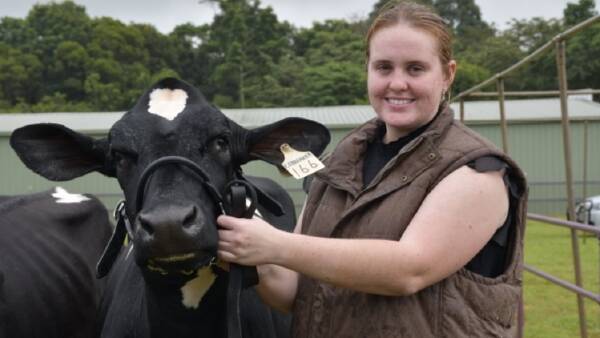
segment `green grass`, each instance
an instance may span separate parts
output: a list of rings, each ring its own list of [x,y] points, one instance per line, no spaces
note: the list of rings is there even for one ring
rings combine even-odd
[[[529,272],[524,272],[525,330],[525,338],[563,338],[580,337],[579,323],[576,294]],[[566,228],[537,222],[529,221],[526,228],[525,245],[525,263],[567,281],[574,282],[574,267],[572,255],[570,230]],[[600,293],[599,278],[599,241],[594,237],[580,232],[579,243],[584,288],[595,293]],[[584,303],[586,312],[588,337],[600,338],[600,308],[595,302],[586,299]]]

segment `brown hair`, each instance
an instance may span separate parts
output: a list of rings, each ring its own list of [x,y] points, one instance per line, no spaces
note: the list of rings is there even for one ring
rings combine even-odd
[[[429,33],[436,39],[438,47],[438,54],[444,73],[449,76],[448,64],[452,59],[452,36],[444,20],[430,7],[409,1],[390,1],[381,8],[377,16],[373,21],[366,35],[366,58],[368,63],[370,55],[370,43],[373,35],[380,30],[394,25],[400,23],[404,23],[413,27]]]

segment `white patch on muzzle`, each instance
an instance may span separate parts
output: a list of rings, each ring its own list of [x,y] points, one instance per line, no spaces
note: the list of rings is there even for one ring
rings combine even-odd
[[[73,203],[81,203],[81,202],[90,200],[90,198],[80,194],[72,194],[68,192],[68,191],[61,187],[56,187],[54,192],[51,196],[55,198],[56,199],[56,203],[68,204]]]
[[[173,90],[169,89],[155,89],[150,94],[148,112],[162,117],[171,121],[180,113],[185,109],[188,96],[184,90],[178,89]]]
[[[181,288],[182,296],[182,303],[186,308],[191,309],[197,309],[203,297],[209,289],[213,283],[216,278],[216,276],[210,267],[206,267],[208,268],[201,269],[197,271],[197,277],[193,279],[188,282]]]

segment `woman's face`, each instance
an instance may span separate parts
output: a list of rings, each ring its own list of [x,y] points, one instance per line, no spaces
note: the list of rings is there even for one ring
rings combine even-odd
[[[400,23],[389,27],[382,28],[371,37],[368,65],[368,93],[370,102],[379,117],[386,125],[387,131],[384,139],[386,143],[393,141],[428,123],[436,114],[444,92],[448,89],[453,79],[457,64],[453,60],[447,65],[448,75],[444,72],[438,53],[437,40],[429,33],[405,24]]]

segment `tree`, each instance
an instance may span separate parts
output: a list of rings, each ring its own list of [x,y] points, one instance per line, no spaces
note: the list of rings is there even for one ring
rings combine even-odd
[[[475,2],[474,0],[435,0],[434,5],[440,16],[444,18],[458,37],[469,35],[472,37],[487,36],[493,34],[493,30],[486,22],[482,20],[479,6]]]
[[[41,95],[41,82],[42,64],[36,56],[32,54],[22,52],[3,43],[0,43],[0,100],[13,105],[19,102],[35,102]]]
[[[305,100],[312,106],[344,105],[363,104],[367,103],[366,94],[366,75],[364,68],[349,62],[336,62],[332,61],[319,66],[307,67],[304,72],[305,90]]]
[[[566,27],[570,27],[575,25],[598,14],[595,9],[595,0],[579,0],[579,2],[575,4],[569,2],[563,12],[564,18],[564,22]]]
[[[195,85],[207,96],[212,98],[215,91],[210,83],[210,79],[212,71],[210,59],[208,50],[204,45],[208,38],[210,30],[208,25],[196,26],[189,24],[177,25],[168,37],[172,46],[171,62],[170,67],[183,77],[183,79]]]
[[[515,43],[521,50],[527,54],[531,53],[546,43],[550,41],[557,35],[564,30],[563,26],[558,19],[546,19],[539,17],[533,17],[535,18],[518,20],[519,19],[512,19],[509,24],[509,27],[501,34]]]
[[[598,56],[600,53],[600,27],[597,25],[591,25],[568,40],[566,46],[568,78],[570,88],[600,88],[600,62]]]
[[[78,43],[73,41],[63,41],[57,47],[53,54],[52,62],[47,67],[47,79],[50,85],[49,92],[54,92],[59,91],[65,94],[68,100],[77,101],[81,101],[85,99],[84,83],[86,78],[88,65],[90,60],[85,48]]]
[[[278,63],[279,59],[291,51],[291,27],[286,23],[279,23],[271,7],[260,8],[260,1],[255,0],[250,3],[246,0],[217,0],[221,12],[215,16],[214,20],[210,27],[210,33],[207,40],[202,45],[210,57],[209,61],[215,70],[211,78],[211,82],[221,97],[228,97],[236,106],[245,107],[247,101],[253,100],[247,96],[247,84],[270,73],[271,66]]]
[[[35,33],[33,30],[24,19],[13,18],[9,17],[4,17],[0,19],[0,42],[4,43],[12,47],[30,51],[27,47],[35,38]]]
[[[90,38],[87,43],[87,48],[91,58],[111,58],[123,64],[132,64],[138,62],[144,64],[148,64],[149,60],[149,52],[144,45],[144,37],[140,31],[112,18],[103,17],[93,21],[91,25],[91,31]]]
[[[458,60],[458,70],[456,74],[456,77],[452,85],[452,91],[454,95],[464,91],[478,84],[491,77],[492,73],[488,69],[484,67],[479,65],[473,64],[465,60]]]
[[[35,52],[43,63],[48,63],[53,56],[53,52],[60,43],[64,41],[74,41],[84,46],[89,38],[91,22],[84,7],[76,4],[72,1],[67,1],[60,3],[38,4],[34,5],[27,15],[26,24],[36,37],[30,41],[29,50]]]
[[[328,20],[323,23],[315,23],[310,29],[303,29],[298,32],[294,38],[295,55],[304,58],[307,64],[312,65],[321,65],[333,61],[349,61],[358,64],[364,64],[365,55],[364,48],[364,38],[362,34],[353,29],[352,24],[342,20]]]
[[[154,26],[146,24],[133,24],[128,27],[129,30],[136,31],[136,35],[142,39],[139,42],[140,48],[147,52],[147,57],[144,64],[149,71],[153,73],[158,72],[165,68],[172,67],[175,63],[176,58],[174,41],[167,36],[160,33]]]

